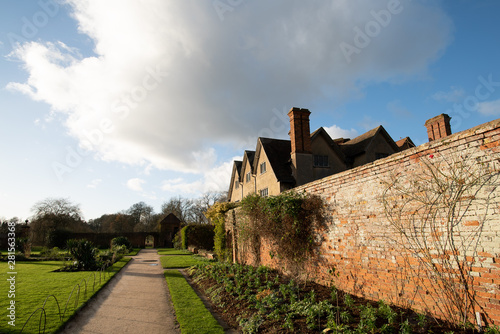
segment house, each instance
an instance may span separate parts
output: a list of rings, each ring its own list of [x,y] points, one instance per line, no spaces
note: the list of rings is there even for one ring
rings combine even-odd
[[[353,139],[332,139],[322,126],[311,134],[309,118],[310,113],[309,109],[293,108],[288,113],[290,120],[290,140],[286,140],[258,137],[255,151],[244,151],[243,161],[234,161],[228,195],[228,201],[237,202],[251,193],[257,193],[262,196],[275,195],[303,184],[365,164],[415,146],[409,137],[395,142],[381,125]]]

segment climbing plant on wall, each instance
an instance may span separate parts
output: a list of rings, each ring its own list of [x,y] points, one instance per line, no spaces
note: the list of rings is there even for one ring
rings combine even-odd
[[[219,259],[220,260],[224,261],[228,259],[230,254],[228,247],[226,245],[225,217],[225,214],[230,210],[236,207],[236,203],[226,202],[217,202],[206,211],[205,216],[211,221],[214,226],[214,249]]]
[[[240,237],[244,240],[254,241],[262,239],[267,241],[271,246],[270,257],[275,257],[284,263],[290,272],[297,272],[306,259],[311,256],[315,248],[319,243],[317,231],[323,227],[323,201],[319,196],[308,194],[301,194],[291,191],[276,196],[262,197],[256,194],[251,194],[244,198],[241,203],[242,210],[247,217],[246,223],[240,227],[241,232]],[[255,252],[260,251],[254,248]],[[255,254],[258,258],[260,254]]]
[[[386,182],[386,189],[382,197],[386,215],[391,226],[397,231],[400,238],[394,241],[406,262],[415,286],[420,288],[416,292],[434,298],[434,304],[428,307],[438,307],[446,318],[456,323],[474,322],[474,313],[480,310],[473,287],[474,283],[474,267],[481,266],[478,255],[482,250],[479,242],[489,215],[498,205],[498,199],[494,195],[499,183],[499,166],[497,161],[490,161],[486,158],[472,157],[465,154],[445,155],[431,154],[420,158],[413,174],[396,174]]]

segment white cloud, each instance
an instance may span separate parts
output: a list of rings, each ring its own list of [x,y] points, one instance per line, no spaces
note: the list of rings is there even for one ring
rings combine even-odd
[[[500,114],[500,98],[499,100],[483,102],[478,103],[477,106],[477,111],[482,114],[486,116],[499,116]]]
[[[434,3],[402,1],[403,12],[392,16],[390,23],[348,63],[340,47],[341,42],[353,44],[355,37],[354,29],[374,20],[372,12],[387,9],[387,0],[333,2],[288,0],[246,2],[225,13],[223,21],[211,1],[184,0],[180,1],[149,0],[147,5],[138,0],[65,0],[71,7],[80,32],[90,38],[95,46],[93,56],[82,56],[82,52],[60,42],[29,42],[17,48],[11,55],[21,60],[30,77],[24,82],[10,83],[7,87],[49,104],[54,112],[62,114],[69,133],[87,147],[91,146],[100,159],[163,169],[202,173],[206,170],[205,158],[212,164],[219,159],[211,147],[245,141],[270,123],[272,109],[282,105],[307,107],[308,101],[327,97],[333,106],[359,91],[366,83],[408,78],[420,73],[441,54],[451,40],[452,23],[440,7]]]
[[[358,136],[358,132],[355,129],[351,128],[350,130],[344,129],[341,128],[336,125],[333,125],[329,127],[324,127],[324,128],[328,134],[329,134],[332,139],[343,138],[351,138],[349,139],[356,138],[354,137]]]
[[[432,98],[437,101],[443,101],[452,103],[454,102],[458,102],[462,101],[465,94],[465,90],[464,89],[460,87],[456,87],[452,86],[449,91],[445,92],[446,91],[439,91],[432,95]]]
[[[228,191],[229,184],[234,160],[241,160],[241,157],[234,157],[234,158],[217,166],[215,166],[204,171],[202,177],[197,180],[189,182],[182,178],[178,178],[162,181],[161,190],[173,193],[196,194],[202,194],[208,192]]]
[[[177,179],[166,180],[162,182],[161,190],[172,193],[178,193],[191,194],[189,195],[200,193],[203,186],[202,180],[198,180],[193,182],[187,182],[182,178],[175,178]]]
[[[138,178],[132,178],[134,179],[129,179],[126,184],[128,188],[134,191],[141,192],[143,192],[143,190],[142,186],[145,182],[145,180]]]
[[[102,179],[95,179],[91,181],[87,186],[87,188],[96,188],[102,181]]]

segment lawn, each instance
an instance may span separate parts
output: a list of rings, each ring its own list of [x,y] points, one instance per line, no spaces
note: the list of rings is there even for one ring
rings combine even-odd
[[[215,334],[224,333],[223,329],[209,311],[205,307],[203,303],[188,283],[182,274],[177,270],[165,270],[165,276],[175,310],[176,316],[180,326],[182,334],[197,334],[201,333],[208,334]]]
[[[186,255],[170,255],[168,256],[164,256],[160,257],[161,264],[163,268],[186,268],[190,267],[199,263],[209,261],[201,256],[195,255],[190,256]]]
[[[172,248],[161,248],[157,249],[159,255],[191,255],[192,253],[186,250],[180,250]]]
[[[134,256],[138,254],[138,252],[143,248],[134,248],[127,254],[125,255],[130,256]]]
[[[15,297],[8,299],[9,285],[7,280],[10,276],[7,262],[0,262],[0,291],[1,295],[0,302],[0,333],[20,333],[23,326],[32,313],[42,306],[47,297],[51,295],[56,297],[49,297],[45,306],[47,321],[45,333],[54,333],[61,325],[56,299],[61,310],[61,316],[64,312],[63,322],[67,321],[74,312],[80,307],[129,261],[129,259],[123,259],[111,266],[107,275],[91,272],[52,272],[62,267],[62,262],[54,261],[16,262],[15,289]],[[23,333],[38,333],[38,327],[41,311],[32,317]],[[8,308],[10,301],[15,301],[15,327],[8,324]],[[78,285],[80,285],[80,293],[78,297]],[[66,303],[68,308],[65,313]]]

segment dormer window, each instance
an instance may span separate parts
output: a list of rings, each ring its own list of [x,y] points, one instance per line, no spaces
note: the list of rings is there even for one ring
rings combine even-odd
[[[266,162],[262,162],[260,165],[260,174],[262,174],[266,172]]]
[[[314,155],[313,160],[313,166],[316,167],[329,167],[328,156],[329,155]]]
[[[238,189],[239,187],[239,181],[235,181],[235,189]]]
[[[250,182],[251,178],[251,174],[249,171],[246,175],[246,181],[247,183]]]

